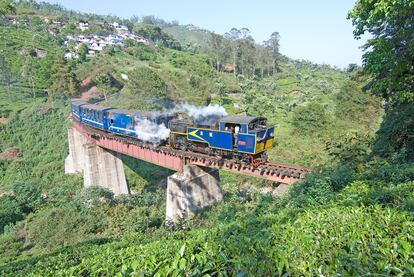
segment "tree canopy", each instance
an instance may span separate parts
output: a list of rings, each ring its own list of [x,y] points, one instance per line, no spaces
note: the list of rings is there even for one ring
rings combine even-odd
[[[414,100],[414,69],[413,65],[414,59],[414,1],[410,0],[359,0],[348,15],[352,22],[355,28],[354,32],[355,38],[359,39],[364,34],[368,33],[372,36],[364,46],[365,52],[363,56],[364,69],[374,78],[368,87],[374,92],[381,95],[388,100],[405,101],[409,101]]]

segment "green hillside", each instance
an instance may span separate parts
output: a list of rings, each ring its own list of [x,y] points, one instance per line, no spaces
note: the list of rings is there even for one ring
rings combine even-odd
[[[78,59],[62,59],[71,46],[63,43],[68,35],[80,31],[73,28],[78,19],[88,20],[96,32],[105,33],[113,30],[102,22],[124,19],[71,12],[54,5],[21,1],[6,13],[0,12],[1,63],[0,76],[0,276],[215,276],[412,275],[414,271],[413,252],[414,171],[412,149],[413,117],[409,86],[395,88],[396,93],[385,96],[375,71],[382,63],[364,70],[354,66],[344,70],[288,58],[279,53],[272,55],[269,47],[257,44],[248,37],[223,40],[219,51],[213,52],[211,33],[175,24],[159,26],[148,22],[132,23],[134,30],[152,38],[149,45],[129,40],[122,46],[109,46],[95,56],[85,56],[79,46]],[[164,226],[166,196],[165,179],[174,172],[127,157],[122,157],[128,183],[134,194],[115,198],[111,192],[98,188],[82,189],[82,175],[64,175],[64,160],[68,152],[66,129],[69,125],[69,98],[80,97],[102,100],[101,105],[157,111],[172,102],[198,105],[220,104],[230,113],[264,116],[276,127],[274,147],[269,151],[269,161],[309,166],[313,172],[305,179],[297,183],[281,198],[268,193],[278,184],[245,176],[221,172],[221,184],[225,194],[223,201],[171,227]],[[230,54],[232,43],[237,43],[240,51],[234,72],[222,72],[220,65],[233,62]],[[56,21],[68,21],[67,25],[50,33],[51,24],[41,18],[48,15]],[[358,18],[372,11],[360,0],[351,15]],[[17,20],[15,25],[9,18],[14,14]],[[257,52],[247,52],[252,46]],[[5,1],[0,1],[3,12]]]

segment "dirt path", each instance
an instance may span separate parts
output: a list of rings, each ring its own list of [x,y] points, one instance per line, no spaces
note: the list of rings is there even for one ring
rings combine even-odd
[[[88,77],[81,82],[80,87],[80,99],[87,101],[93,96],[95,95],[99,95],[98,89],[97,88],[93,83],[90,77]]]

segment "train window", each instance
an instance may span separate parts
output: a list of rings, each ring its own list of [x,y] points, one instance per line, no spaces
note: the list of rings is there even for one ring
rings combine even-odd
[[[110,123],[113,124],[114,122],[114,120],[112,119],[110,119]]]

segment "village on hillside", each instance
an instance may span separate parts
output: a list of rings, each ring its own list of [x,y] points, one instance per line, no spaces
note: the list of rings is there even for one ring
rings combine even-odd
[[[117,46],[123,47],[125,40],[130,40],[147,45],[153,44],[150,40],[142,36],[135,34],[126,26],[117,22],[107,23],[93,23],[106,29],[113,30],[112,34],[106,35],[95,34],[87,31],[90,30],[90,24],[86,21],[77,21],[75,24],[77,32],[76,31],[72,34],[68,35],[63,39],[62,44],[66,46],[67,50],[64,55],[64,59],[69,59],[78,58],[79,56],[77,52],[82,45],[86,45],[88,50],[87,57],[94,57],[108,46],[116,45]],[[54,20],[47,17],[40,17],[46,25],[47,24],[46,30],[50,35],[55,35],[63,29],[67,27],[69,23],[65,21]],[[14,25],[25,25],[29,24],[29,20],[27,17],[20,21],[16,16],[8,16],[8,20]]]

